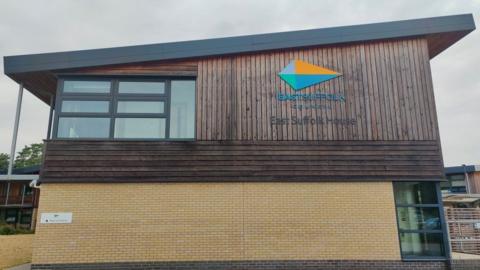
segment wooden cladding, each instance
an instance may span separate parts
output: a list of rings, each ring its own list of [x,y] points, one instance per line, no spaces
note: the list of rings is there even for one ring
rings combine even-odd
[[[75,74],[100,75],[197,76],[196,113],[196,135],[198,140],[241,140],[288,141],[308,140],[438,140],[438,131],[433,90],[430,72],[428,43],[425,37],[405,40],[391,40],[338,46],[272,51],[253,54],[242,54],[190,60],[186,61],[141,63],[75,70]],[[300,91],[295,91],[278,77],[278,73],[293,60],[301,60],[339,72],[342,76],[307,88]],[[327,99],[282,101],[278,99],[278,95],[306,94],[335,95],[344,97],[343,101]]]
[[[423,38],[410,40],[390,41],[336,47],[303,49],[247,55],[206,59],[198,61],[197,94],[197,138],[201,140],[434,140],[438,138],[438,132],[427,44]],[[341,77],[295,92],[276,75],[291,61],[297,59],[328,68],[343,74]],[[294,93],[309,94],[319,92],[329,94],[345,95],[345,102],[325,100],[315,101],[279,101],[276,97],[280,91],[281,95]],[[291,121],[287,124],[272,124],[272,118],[277,119],[286,119]],[[300,119],[304,124],[292,124],[292,119]],[[298,109],[298,105],[302,106],[319,107],[312,109]],[[317,119],[317,123],[311,125],[312,119]]]
[[[72,71],[62,71],[66,73],[88,75],[141,75],[168,76],[197,76],[197,61],[179,61],[177,62],[161,62],[145,63],[121,65],[95,67],[79,69]]]
[[[224,182],[235,181],[328,181],[332,180],[355,181],[430,180],[438,180],[443,178],[441,155],[437,141],[298,141],[294,142],[268,141],[206,141],[184,142],[82,141],[47,141],[44,164],[41,173],[41,182],[183,182],[220,181]]]

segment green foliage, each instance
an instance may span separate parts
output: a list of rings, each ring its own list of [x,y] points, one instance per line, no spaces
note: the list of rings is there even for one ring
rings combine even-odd
[[[0,171],[5,170],[7,170],[9,161],[9,155],[4,153],[0,153]]]
[[[17,228],[16,230],[15,228],[16,234],[33,234],[34,232],[32,230],[28,229],[21,228]]]
[[[16,232],[15,228],[12,227],[8,225],[5,225],[0,227],[0,235],[11,235],[16,234]]]
[[[19,153],[18,151],[18,155],[15,160],[14,165],[15,168],[20,168],[32,166],[41,164],[43,151],[43,143],[35,143],[37,144],[32,144],[28,146],[25,146]]]
[[[9,225],[0,225],[0,235],[5,235],[24,234],[30,234],[34,233],[32,230],[28,229],[20,228],[16,228],[16,230],[13,226]]]

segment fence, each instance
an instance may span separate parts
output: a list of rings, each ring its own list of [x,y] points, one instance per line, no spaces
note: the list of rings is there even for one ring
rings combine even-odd
[[[445,213],[448,226],[452,252],[456,252],[474,254],[480,255],[480,208],[445,208]]]

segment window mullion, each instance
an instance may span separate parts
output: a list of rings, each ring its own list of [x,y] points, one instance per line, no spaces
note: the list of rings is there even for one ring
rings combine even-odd
[[[166,93],[167,99],[165,105],[165,118],[166,116],[165,137],[166,139],[170,139],[170,115],[171,97],[171,80],[167,80],[165,81],[166,85]]]
[[[112,89],[110,113],[110,132],[109,136],[110,140],[114,140],[114,133],[116,118],[117,104],[118,88],[118,84],[119,86],[118,80],[114,79],[116,80],[112,80]]]

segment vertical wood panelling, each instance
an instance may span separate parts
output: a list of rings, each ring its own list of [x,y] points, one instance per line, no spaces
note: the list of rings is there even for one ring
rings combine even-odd
[[[231,55],[184,61],[151,63],[99,68],[87,71],[91,73],[99,72],[107,74],[155,74],[158,70],[158,75],[197,76],[196,116],[197,120],[196,135],[198,140],[392,140],[438,140],[438,128],[429,62],[428,45],[425,38],[383,41],[336,46],[272,51],[249,54]],[[343,74],[337,78],[296,91],[278,77],[278,73],[293,60],[300,60],[336,71]],[[277,95],[318,93],[346,96],[344,101],[320,100],[294,100],[284,101],[277,99]],[[288,124],[272,124],[272,119],[288,119]],[[343,124],[338,122],[354,119],[355,124]],[[300,119],[300,124],[293,123],[292,119]]]

